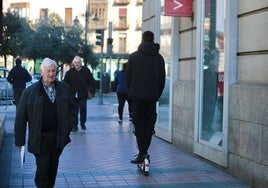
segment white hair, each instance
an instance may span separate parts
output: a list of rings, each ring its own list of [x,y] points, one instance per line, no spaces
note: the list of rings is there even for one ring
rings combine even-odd
[[[47,67],[52,65],[56,66],[54,67],[57,68],[57,65],[55,61],[49,58],[47,58],[43,59],[43,60],[40,67],[41,70],[44,70],[44,67]]]
[[[82,58],[79,56],[75,56],[72,62],[73,63],[78,60],[79,61],[82,63]]]

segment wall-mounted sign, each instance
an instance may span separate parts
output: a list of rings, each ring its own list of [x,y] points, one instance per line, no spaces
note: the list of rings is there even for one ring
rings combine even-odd
[[[164,15],[167,16],[187,17],[191,17],[192,15],[192,0],[165,0],[164,7]]]

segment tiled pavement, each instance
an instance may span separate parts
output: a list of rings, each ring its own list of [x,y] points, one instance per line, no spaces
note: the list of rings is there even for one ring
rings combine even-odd
[[[132,126],[126,118],[121,126],[117,124],[117,103],[114,95],[103,95],[103,105],[98,105],[99,99],[100,98],[96,97],[88,103],[87,131],[80,130],[76,133],[71,134],[72,142],[65,148],[61,157],[55,188],[75,188],[98,187],[165,187],[208,188],[220,187],[225,188],[229,187],[236,188],[244,188],[248,187],[244,183],[230,175],[190,154],[183,151],[173,145],[166,142],[154,136],[152,142],[149,152],[151,156],[150,172],[150,176],[144,176],[137,167],[129,162],[137,152],[135,138],[132,132]],[[0,113],[6,113],[6,134],[0,156],[0,188],[31,188],[35,187],[34,183],[35,163],[34,156],[26,151],[26,159],[23,169],[20,165],[20,153],[14,145],[13,130],[13,126],[15,114],[15,108],[10,106],[5,111],[3,107],[0,107]]]

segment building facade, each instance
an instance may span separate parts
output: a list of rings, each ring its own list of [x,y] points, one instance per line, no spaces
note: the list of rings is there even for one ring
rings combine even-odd
[[[111,74],[118,69],[122,69],[121,64],[127,60],[128,54],[136,50],[140,42],[141,41],[136,39],[141,37],[142,0],[78,0],[74,2],[73,0],[57,0],[57,6],[55,6],[55,1],[51,0],[43,1],[39,0],[5,0],[3,3],[3,12],[12,11],[17,12],[20,16],[25,18],[30,22],[34,23],[36,20],[41,19],[47,16],[51,13],[57,13],[62,18],[64,25],[70,25],[74,24],[74,20],[77,20],[85,29],[85,39],[87,43],[95,46],[94,51],[100,55],[102,47],[95,45],[96,37],[96,30],[100,29],[104,30],[104,36],[103,57],[105,72]],[[113,41],[110,53],[108,53],[107,39],[112,37]]]
[[[268,28],[268,1],[262,0],[252,2],[248,0],[239,1],[225,0],[192,0],[192,15],[188,17],[165,16],[164,9],[164,1],[145,0],[143,6],[143,31],[152,30],[156,35],[156,42],[160,43],[161,49],[168,49],[162,52],[167,62],[167,71],[169,75],[168,91],[169,105],[165,106],[166,110],[162,109],[163,105],[159,104],[159,119],[168,118],[165,125],[156,125],[158,136],[187,151],[197,155],[220,166],[231,174],[239,178],[252,187],[268,187],[268,148],[266,144],[268,140],[268,73],[268,39],[265,35]],[[173,42],[168,43],[167,39]]]
[[[105,70],[111,74],[120,67],[119,63],[126,61],[125,57],[121,57],[136,50],[141,40],[141,31],[150,30],[155,33],[155,42],[159,43],[161,52],[165,59],[166,63],[167,80],[164,92],[159,102],[158,109],[158,120],[156,126],[156,135],[161,138],[189,152],[199,156],[220,166],[231,174],[239,178],[252,187],[268,187],[268,148],[266,144],[268,140],[268,73],[268,39],[266,35],[268,27],[268,0],[262,0],[253,1],[247,0],[192,0],[192,16],[186,17],[164,16],[164,0],[85,0],[80,3],[74,3],[70,0],[59,0],[56,7],[51,0],[44,1],[28,0],[23,1],[15,0],[3,1],[4,11],[10,8],[21,10],[21,16],[26,15],[30,21],[52,11],[58,12],[68,25],[77,17],[85,27],[85,14],[87,9],[89,14],[88,29],[88,42],[95,44],[95,29],[105,29],[105,38],[113,37],[113,57],[105,56]],[[99,19],[98,23],[93,21],[96,14]],[[107,47],[105,41],[104,52],[105,54]],[[96,52],[101,51],[98,46]]]

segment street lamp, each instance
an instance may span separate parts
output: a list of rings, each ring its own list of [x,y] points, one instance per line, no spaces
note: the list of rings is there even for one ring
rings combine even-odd
[[[97,14],[96,12],[95,15],[93,19],[93,20],[95,23],[99,21],[99,17],[98,19]]]
[[[101,40],[99,45],[101,46],[101,67],[100,84],[100,93],[99,104],[103,105],[102,95],[103,91],[102,90],[103,82],[102,84],[103,80],[103,44],[104,34],[104,30],[102,29],[100,30],[96,30],[99,31],[100,35],[101,36],[98,36]],[[87,47],[88,34],[89,28],[88,24],[90,13],[89,11],[90,1],[88,0],[89,5],[87,4],[86,4],[85,21],[85,46]],[[98,19],[96,11],[93,19],[93,20],[95,23],[99,21],[99,17]]]
[[[101,58],[100,56],[101,62],[100,62],[101,64],[101,68],[100,66],[101,71],[99,72],[101,72],[100,77],[100,88],[99,103],[101,106],[103,103],[103,54],[104,38],[104,29],[97,29],[96,32],[96,42],[95,44],[101,47]]]
[[[100,93],[99,104],[101,105],[103,104],[102,95],[103,91],[102,90],[103,72],[103,44],[104,34],[104,30],[97,30],[100,31],[101,43],[100,42],[101,50],[101,67],[100,84]],[[89,29],[88,23],[90,14],[89,11],[90,1],[88,0],[89,5],[87,4],[86,4],[85,21],[85,45],[87,49],[87,41],[88,37],[87,36]],[[99,21],[99,18],[97,17],[97,13],[95,13],[93,20],[95,23]]]
[[[88,6],[88,4],[86,4],[85,19],[85,45],[87,45],[88,37],[89,26],[88,23],[90,14],[89,11],[90,2]],[[96,12],[95,15],[93,19],[93,20],[95,23],[99,21],[99,17],[98,19],[97,14]]]

